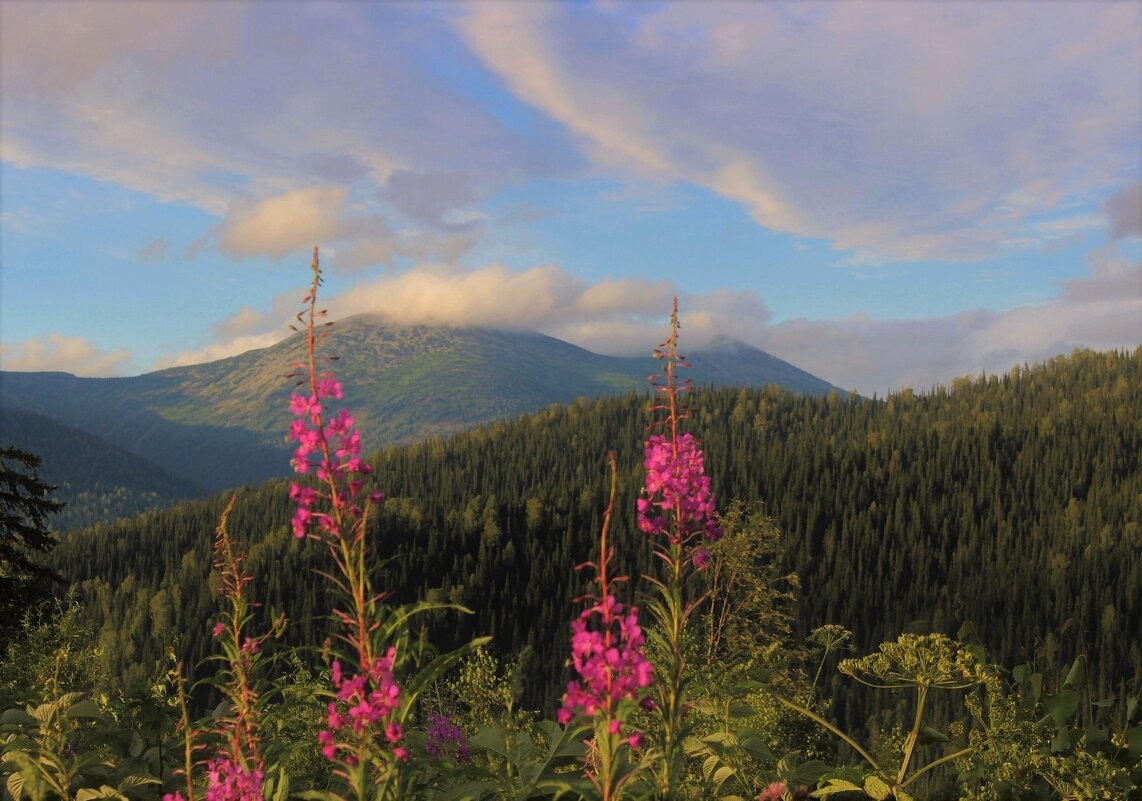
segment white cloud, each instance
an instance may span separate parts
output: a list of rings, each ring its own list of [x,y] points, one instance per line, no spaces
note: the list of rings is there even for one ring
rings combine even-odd
[[[1141,41],[1142,8],[1135,4],[890,3],[679,3],[624,7],[620,25],[609,8],[578,4],[473,4],[459,26],[474,51],[521,97],[575,133],[589,157],[609,170],[703,185],[746,206],[760,225],[826,240],[863,262],[980,259],[1013,242],[1032,247],[1040,239],[1023,234],[1024,225],[1086,193],[1117,186],[1139,163],[1138,121],[1142,113]]]
[[[306,188],[267,198],[254,205],[236,207],[229,212],[219,227],[217,234],[219,244],[225,253],[238,257],[268,255],[278,259],[302,249],[309,249],[336,236],[340,227],[340,219],[349,191],[344,188]]]
[[[83,338],[51,333],[42,337],[30,339],[14,344],[0,343],[0,370],[26,372],[53,371],[67,372],[75,375],[98,377],[124,374],[131,366],[135,356],[131,351],[124,349],[105,351]]]
[[[201,348],[181,351],[173,356],[161,358],[152,369],[158,370],[175,367],[205,363],[231,357],[253,350],[268,347],[282,340],[289,332],[283,329],[267,333],[237,336],[207,345]]]

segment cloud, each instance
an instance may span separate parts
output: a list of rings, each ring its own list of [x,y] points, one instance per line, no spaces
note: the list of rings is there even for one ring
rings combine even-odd
[[[599,353],[626,355],[646,353],[664,337],[672,297],[680,296],[682,353],[698,352],[726,336],[754,345],[841,387],[869,395],[910,387],[921,392],[962,375],[1003,372],[1018,364],[1036,363],[1078,348],[1105,349],[1142,347],[1142,262],[1123,257],[1118,246],[1108,245],[1089,254],[1087,276],[1062,283],[1053,300],[1003,311],[975,310],[934,318],[881,320],[858,314],[841,320],[791,320],[774,323],[769,309],[756,291],[713,288],[705,292],[685,292],[670,281],[643,278],[605,279],[592,283],[550,264],[517,271],[496,263],[473,269],[426,265],[400,273],[363,278],[337,294],[326,295],[324,305],[334,320],[357,314],[374,314],[400,325],[480,326],[499,329],[539,331]],[[228,357],[282,340],[297,303],[293,293],[280,295],[266,312],[246,307],[214,326],[218,342],[164,359],[159,366],[168,367]]]
[[[754,343],[782,358],[837,385],[871,395],[909,387],[923,391],[962,375],[1007,372],[1012,366],[1037,363],[1080,347],[1098,350],[1131,349],[1142,346],[1142,264],[1115,257],[1109,249],[1102,249],[1090,254],[1090,270],[1086,278],[1065,282],[1056,298],[1039,304],[1021,306],[1001,312],[978,310],[939,318],[904,320],[874,320],[859,316],[837,321],[790,320],[769,327]]]
[[[207,345],[198,349],[183,350],[173,356],[161,358],[154,367],[155,370],[205,363],[236,356],[249,351],[268,347],[282,340],[289,332],[283,329],[260,334],[237,336]]]
[[[767,228],[825,240],[852,254],[851,261],[875,264],[905,260],[976,260],[1013,245],[1032,247],[1040,240],[1023,228],[1075,201],[1117,185],[1139,162],[1138,120],[1142,114],[1141,43],[1142,8],[1134,4],[926,4],[677,3],[657,5],[473,4],[457,25],[471,47],[514,93],[573,132],[581,149],[599,166],[638,179],[697,183],[742,204]]]
[[[563,175],[577,158],[555,126],[520,127],[511,97],[498,98],[496,108],[488,108],[486,95],[453,78],[474,65],[447,20],[450,8],[395,4],[236,4],[110,1],[97,3],[4,3],[0,40],[4,61],[0,80],[5,112],[0,117],[0,157],[16,165],[53,167],[144,191],[161,200],[188,204],[220,217],[238,202],[271,198],[319,184],[379,189],[394,171],[459,174],[473,196],[483,197],[514,175]],[[433,51],[434,69],[423,69],[423,52]]]
[[[68,372],[75,375],[98,377],[124,374],[130,367],[135,357],[131,351],[124,349],[105,351],[83,338],[51,333],[42,337],[30,339],[11,345],[0,342],[0,370],[27,372],[52,371]]]
[[[214,329],[215,334],[221,339],[234,339],[257,333],[263,333],[267,324],[267,315],[250,307],[244,306],[235,314],[215,324]]]
[[[467,176],[460,172],[421,172],[399,169],[391,173],[381,190],[382,196],[411,218],[439,228],[455,227],[457,223],[450,223],[447,217],[448,213],[466,207],[477,199],[477,194],[472,188]]]
[[[221,250],[236,258],[267,255],[278,259],[302,249],[311,248],[317,243],[334,239],[342,225],[340,219],[349,192],[344,188],[309,188],[296,190],[268,198],[252,205],[239,206],[231,210],[219,226],[217,237]]]
[[[1103,210],[1111,227],[1111,231],[1113,239],[1121,239],[1132,236],[1142,236],[1142,182],[1138,182],[1114,194],[1104,203]]]
[[[498,263],[476,269],[460,270],[428,266],[365,281],[328,300],[329,311],[338,318],[361,313],[377,314],[396,324],[492,327],[498,329],[539,331],[600,353],[629,354],[647,351],[661,340],[673,296],[679,295],[686,311],[685,330],[689,347],[704,347],[721,335],[755,339],[771,315],[755,292],[719,289],[706,293],[682,293],[673,282],[641,278],[608,279],[592,284],[552,264],[514,271]]]

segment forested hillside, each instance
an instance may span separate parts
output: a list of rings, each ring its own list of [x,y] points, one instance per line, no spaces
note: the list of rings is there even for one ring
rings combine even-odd
[[[1079,352],[999,377],[958,380],[953,387],[876,399],[799,396],[780,390],[699,389],[689,427],[702,441],[715,493],[723,509],[733,498],[764,507],[783,529],[786,565],[802,576],[798,636],[826,622],[852,629],[855,649],[863,654],[908,628],[954,633],[968,619],[995,661],[1012,665],[1037,654],[1063,661],[1087,653],[1097,694],[1142,687],[1142,348],[1129,353]],[[388,497],[376,531],[378,552],[393,557],[376,568],[397,601],[428,596],[462,601],[476,611],[459,623],[442,616],[431,635],[441,645],[489,632],[504,656],[530,645],[536,654],[528,700],[550,707],[567,654],[567,626],[584,583],[572,566],[589,558],[607,497],[606,451],[615,449],[620,467],[619,503],[613,538],[623,567],[635,573],[649,566],[649,547],[634,523],[646,421],[645,398],[629,396],[548,408],[506,423],[375,454],[375,479]],[[113,674],[141,677],[173,642],[192,664],[210,648],[210,622],[219,604],[210,581],[212,533],[226,498],[218,497],[77,533],[59,545],[52,560],[80,588]],[[294,641],[320,643],[326,625],[311,610],[328,610],[322,582],[309,571],[323,555],[290,535],[286,481],[241,492],[229,528],[250,544],[254,592],[263,619],[284,608]],[[848,724],[861,723],[848,687],[835,695],[837,717]]]
[[[132,517],[142,512],[174,505],[179,502],[206,494],[202,488],[171,475],[156,465],[88,433],[59,423],[42,415],[10,408],[0,408],[0,442],[34,453],[43,460],[38,475],[46,483],[55,487],[53,497],[65,505],[63,510],[51,517],[49,523],[53,530],[63,532],[89,525],[94,521]]]

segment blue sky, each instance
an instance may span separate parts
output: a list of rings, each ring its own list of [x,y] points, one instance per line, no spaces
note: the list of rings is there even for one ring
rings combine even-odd
[[[489,325],[542,331],[602,353],[644,353],[662,337],[671,296],[680,295],[684,351],[724,334],[749,342],[843,387],[871,395],[908,386],[922,390],[964,374],[1001,371],[1079,348],[1132,348],[1142,344],[1142,4],[1122,3],[413,3],[16,2],[0,3],[0,367],[7,370],[63,370],[82,375],[126,375],[231,355],[280,340],[306,286],[310,249],[319,244],[327,274],[325,301],[334,316],[377,311],[398,322]]]

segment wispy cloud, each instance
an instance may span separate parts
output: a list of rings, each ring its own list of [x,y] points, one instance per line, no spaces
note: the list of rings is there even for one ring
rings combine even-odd
[[[747,206],[759,225],[829,241],[861,262],[979,259],[1023,237],[1024,226],[1081,193],[1111,185],[1138,168],[1139,142],[1142,7],[1135,4],[1054,4],[1047,15],[1026,4],[876,3],[715,3],[630,6],[486,3],[470,6],[460,26],[471,46],[516,94],[572,130],[593,160],[609,169],[700,184]]]

